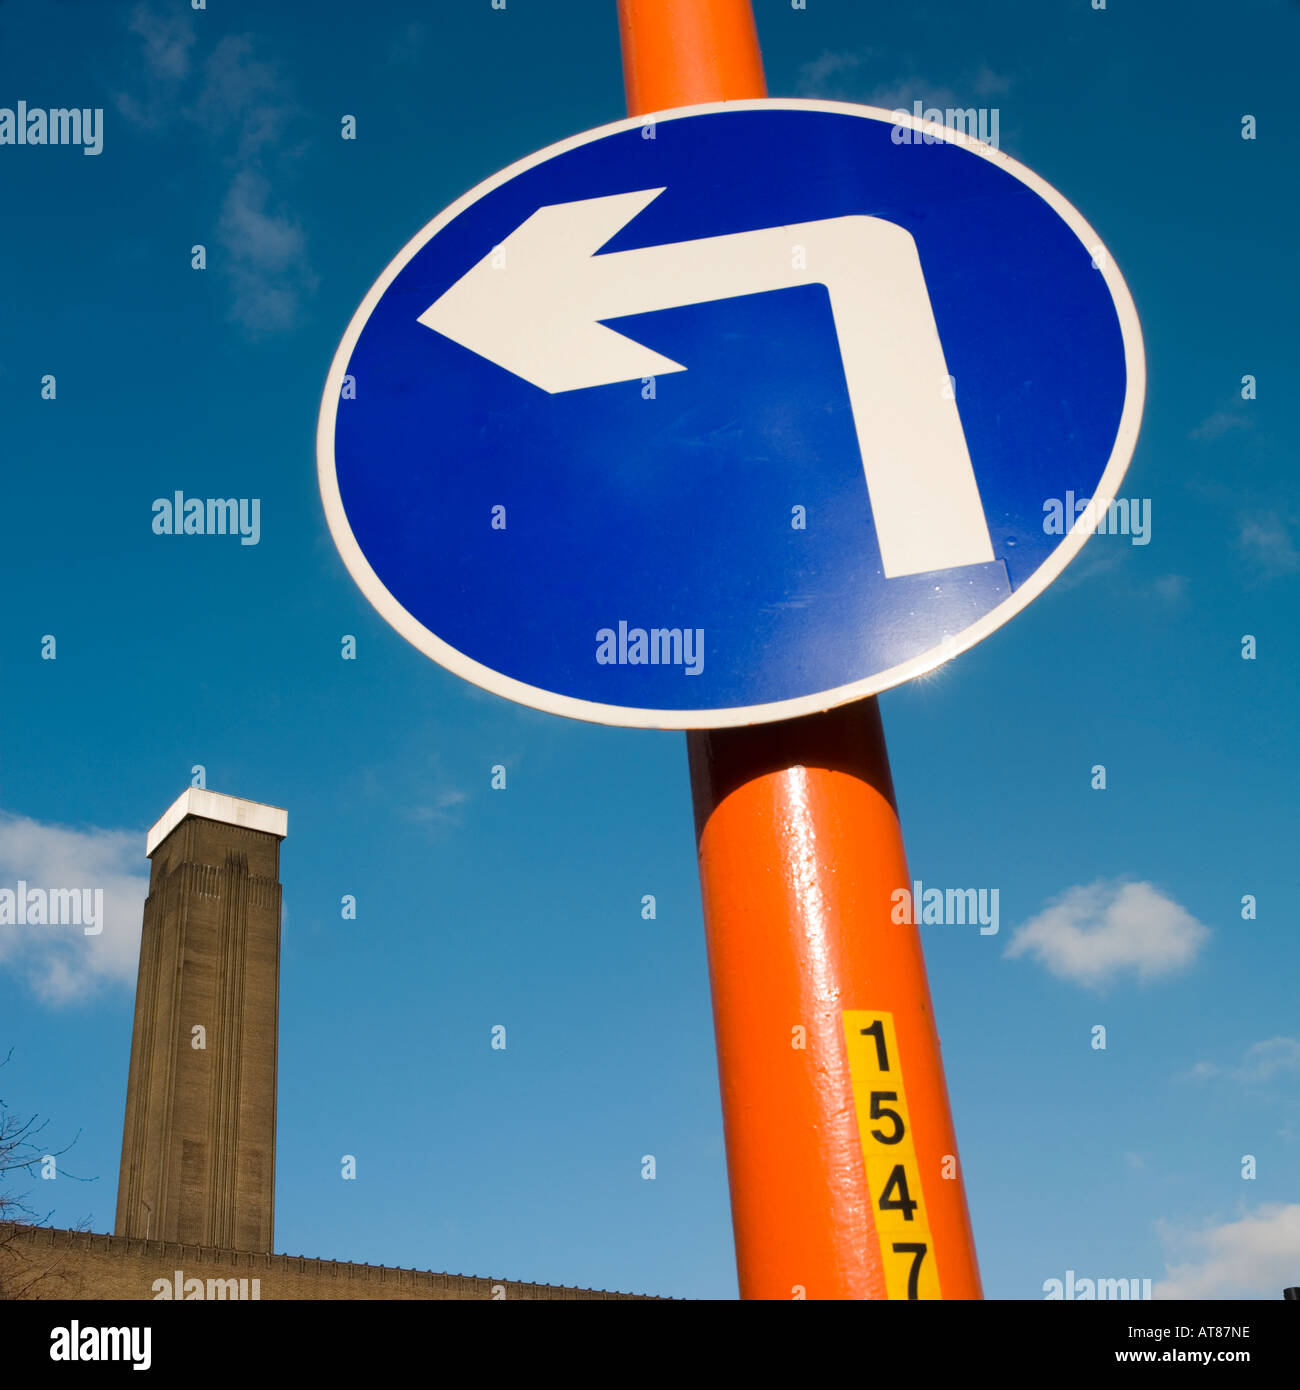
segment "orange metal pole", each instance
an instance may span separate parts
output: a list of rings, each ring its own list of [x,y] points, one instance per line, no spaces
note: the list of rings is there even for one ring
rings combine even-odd
[[[688,741],[740,1288],[742,1299],[982,1298],[919,935],[878,706],[873,698],[819,715],[743,729],[688,733]],[[749,0],[618,0],[628,114],[767,94]]]
[[[678,106],[767,95],[757,36],[749,0],[618,0],[625,89],[629,116]]]

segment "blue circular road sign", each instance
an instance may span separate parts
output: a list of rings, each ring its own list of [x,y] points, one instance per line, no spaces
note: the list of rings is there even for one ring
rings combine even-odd
[[[1056,190],[996,149],[906,114],[820,101],[762,100],[683,108],[611,124],[544,149],[480,184],[418,232],[379,278],[350,323],[328,375],[317,432],[320,485],[330,529],[348,569],[382,616],[422,651],[473,683],[539,709],[614,724],[670,728],[731,726],[815,712],[925,673],[1002,625],[1062,571],[1113,498],[1136,443],[1145,385],[1137,312],[1121,276],[1088,224]],[[1093,500],[1084,515],[1044,524],[1066,497]]]

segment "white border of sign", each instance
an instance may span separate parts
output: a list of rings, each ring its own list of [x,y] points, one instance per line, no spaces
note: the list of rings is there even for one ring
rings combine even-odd
[[[1097,235],[1083,217],[1060,193],[1020,163],[974,138],[906,113],[840,102],[793,99],[753,99],[680,107],[614,122],[565,139],[520,160],[482,182],[444,210],[406,244],[373,285],[353,317],[336,352],[325,384],[317,431],[318,478],[327,521],[338,551],[354,581],[383,618],[410,643],[451,672],[493,693],[537,709],[582,720],[626,727],[677,729],[737,727],[816,713],[874,694],[931,671],[993,632],[1043,591],[1079,551],[1090,533],[1092,516],[1100,516],[1113,500],[1136,446],[1145,392],[1145,356],[1137,313],[1126,284]],[[1068,225],[1097,262],[1116,307],[1125,351],[1127,389],[1116,439],[1090,508],[1075,524],[1051,555],[1018,590],[966,629],[928,651],[869,678],[817,694],[758,705],[706,710],[655,710],[604,704],[562,695],[512,679],[464,655],[423,626],[385,588],[360,549],[348,523],[338,488],[334,455],[335,420],[348,361],[371,313],[397,275],[427,242],[469,206],[519,174],[569,150],[619,132],[700,114],[758,109],[822,111],[903,125],[965,147],[998,165],[1041,197]]]

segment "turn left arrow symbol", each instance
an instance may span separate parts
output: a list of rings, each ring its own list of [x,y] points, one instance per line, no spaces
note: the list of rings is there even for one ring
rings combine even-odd
[[[885,575],[895,577],[994,561],[992,545],[949,376],[915,241],[904,227],[872,216],[851,215],[603,254],[598,250],[665,190],[654,188],[540,207],[418,317],[419,322],[552,395],[680,371],[688,368],[603,325],[605,320],[820,282],[828,292]]]

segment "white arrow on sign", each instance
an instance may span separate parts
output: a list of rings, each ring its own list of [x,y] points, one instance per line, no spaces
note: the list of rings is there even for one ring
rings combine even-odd
[[[993,561],[992,546],[955,399],[945,392],[949,377],[915,241],[906,228],[872,216],[852,215],[603,254],[597,251],[663,191],[655,188],[540,207],[420,315],[419,322],[551,394],[646,378],[687,368],[603,325],[602,320],[817,283],[828,292],[885,575],[895,577]]]

